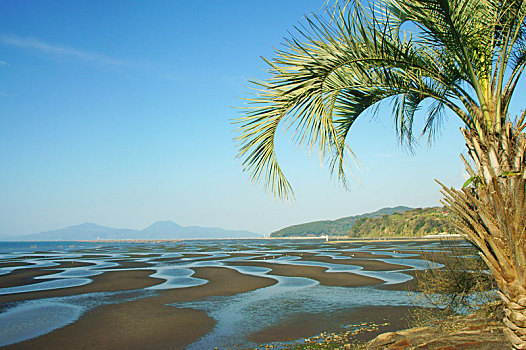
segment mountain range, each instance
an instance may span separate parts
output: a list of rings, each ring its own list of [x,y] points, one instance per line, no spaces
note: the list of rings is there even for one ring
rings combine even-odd
[[[85,223],[54,230],[19,236],[15,236],[1,237],[0,239],[11,241],[37,241],[58,240],[62,241],[77,240],[94,240],[103,239],[108,240],[131,239],[207,239],[230,238],[259,238],[261,235],[247,231],[231,230],[215,227],[209,227],[191,226],[185,227],[177,224],[171,221],[159,221],[141,230],[113,228],[102,226],[92,223]]]
[[[379,217],[407,211],[411,209],[410,207],[400,206],[389,208],[384,208],[374,212],[353,216],[346,217],[335,220],[316,221],[290,226],[271,233],[270,237],[317,237],[325,235],[334,236],[345,236],[349,235],[351,229],[357,220],[363,218],[368,218]]]
[[[455,234],[456,230],[453,221],[451,220],[447,209],[442,207],[432,207],[428,208],[417,208],[402,212],[398,212],[393,214],[374,217],[364,217],[356,220],[349,233],[349,237],[417,237],[440,234]]]

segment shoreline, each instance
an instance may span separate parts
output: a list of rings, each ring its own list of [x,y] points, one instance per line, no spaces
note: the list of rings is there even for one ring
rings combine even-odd
[[[74,322],[44,335],[3,346],[3,349],[98,349],[156,349],[183,348],[199,339],[212,330],[216,322],[206,311],[183,306],[172,306],[171,304],[197,301],[212,297],[233,296],[274,285],[278,282],[271,278],[248,275],[224,267],[194,267],[194,277],[208,280],[207,284],[178,289],[158,290],[152,295],[128,301],[104,304],[89,309]],[[74,295],[78,295],[103,291],[136,291],[144,288],[136,283],[144,279],[142,275],[133,285],[128,281],[112,277],[106,279],[104,288],[89,288],[89,285],[77,287]],[[32,298],[23,295],[17,300],[0,300],[4,304],[41,297],[45,298],[71,295],[72,293],[55,293],[51,295],[42,292],[33,292]],[[152,283],[160,284],[163,280],[148,276]],[[157,342],[152,343],[154,335]]]
[[[56,242],[107,243],[169,243],[189,241],[203,241],[258,240],[326,240],[326,242],[331,244],[336,243],[372,242],[381,241],[422,241],[445,240],[465,240],[461,235],[452,234],[450,235],[433,235],[414,237],[403,236],[375,237],[351,237],[339,236],[305,237],[260,237],[238,238],[192,238],[170,239],[111,239],[89,240],[0,240],[0,243],[31,243],[44,242],[42,243]]]
[[[369,244],[365,239],[353,240],[351,244],[332,245],[320,240],[312,242],[264,238],[243,242],[238,240],[183,243],[161,246],[145,240],[151,245],[90,245],[86,248],[79,244],[78,255],[71,255],[67,242],[47,245],[65,247],[49,254],[35,250],[31,253],[21,252],[6,256],[5,267],[20,263],[22,267],[4,275],[3,285],[27,285],[48,280],[60,280],[60,276],[86,276],[93,281],[88,284],[50,290],[36,290],[0,296],[0,312],[16,307],[17,303],[32,300],[32,305],[38,305],[37,300],[53,299],[67,304],[69,300],[82,303],[89,300],[95,302],[79,319],[68,325],[32,339],[13,344],[8,349],[51,349],[66,345],[72,348],[137,348],[148,348],[156,334],[161,334],[163,339],[155,348],[184,347],[198,342],[198,346],[230,346],[223,336],[235,337],[237,342],[251,344],[271,343],[318,336],[321,332],[350,331],[367,321],[372,328],[359,334],[363,341],[373,337],[377,331],[395,331],[408,327],[400,317],[408,310],[405,294],[396,294],[409,287],[408,283],[395,284],[390,288],[383,288],[383,275],[413,272],[402,262],[411,263],[404,258],[399,265],[392,254],[384,251],[394,249],[389,241],[399,241],[401,247],[412,252],[419,246],[410,242],[423,241],[422,246],[434,246],[429,237],[408,239],[376,240],[377,244]],[[245,308],[250,316],[232,325],[227,322],[231,314],[240,316]],[[392,305],[377,304],[373,295],[394,300]],[[390,319],[384,319],[387,315],[379,310],[390,310]],[[244,297],[235,295],[256,291]],[[60,273],[55,278],[49,271]],[[197,284],[195,279],[202,280],[205,284]],[[90,276],[91,271],[102,273]],[[230,331],[233,325],[237,333]]]

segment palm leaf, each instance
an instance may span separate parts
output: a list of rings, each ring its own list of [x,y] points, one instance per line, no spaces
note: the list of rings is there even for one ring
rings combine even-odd
[[[346,178],[347,138],[353,122],[367,111],[386,101],[393,101],[393,116],[400,141],[410,149],[416,139],[413,127],[415,118],[425,113],[422,109],[424,101],[432,100],[422,132],[431,142],[446,111],[451,111],[461,119],[469,129],[479,131],[499,126],[502,121],[500,113],[495,120],[489,112],[495,106],[503,111],[507,108],[514,87],[526,63],[524,48],[524,5],[518,1],[466,0],[385,0],[376,2],[366,8],[357,1],[348,1],[335,7],[324,15],[311,15],[270,61],[266,60],[270,76],[266,81],[253,82],[254,94],[248,101],[243,116],[234,122],[239,125],[237,139],[245,171],[249,172],[251,180],[262,183],[279,197],[286,198],[292,195],[291,187],[281,170],[276,159],[274,138],[280,124],[294,132],[293,142],[310,151],[317,150],[320,157],[345,184]],[[501,62],[513,58],[514,74],[506,84],[499,83],[506,75],[500,74]],[[500,85],[510,96],[496,94]],[[515,22],[521,17],[520,26]]]

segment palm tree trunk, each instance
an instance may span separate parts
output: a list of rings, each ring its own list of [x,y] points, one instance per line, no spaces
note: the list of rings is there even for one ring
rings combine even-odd
[[[471,164],[461,155],[472,181],[470,185],[458,190],[441,185],[444,196],[444,204],[448,206],[454,217],[458,230],[480,249],[480,254],[493,274],[499,288],[499,295],[504,303],[505,315],[505,333],[515,349],[526,349],[526,198],[525,193],[526,175],[525,168],[526,140],[523,131],[525,124],[515,126],[508,122],[501,133],[485,135],[484,139],[475,133],[467,130],[462,130],[471,160]]]

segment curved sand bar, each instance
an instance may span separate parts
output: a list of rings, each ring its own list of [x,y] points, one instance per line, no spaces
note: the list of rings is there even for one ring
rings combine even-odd
[[[238,294],[273,285],[277,282],[272,279],[246,275],[231,269],[218,267],[195,268],[195,277],[206,279],[210,282],[204,285],[186,288],[161,291],[155,296],[118,304],[112,304],[99,307],[89,311],[76,322],[43,336],[5,347],[7,349],[106,349],[180,349],[195,341],[210,331],[215,323],[204,311],[174,307],[165,304],[171,303],[197,300],[212,296],[224,296]],[[106,272],[103,276],[112,272]]]
[[[384,281],[380,279],[347,272],[324,272],[329,269],[325,267],[278,264],[257,262],[248,262],[233,262],[229,265],[236,266],[257,266],[271,269],[270,275],[274,275],[294,277],[303,277],[316,280],[321,284],[327,286],[356,287],[378,285],[384,283]]]

